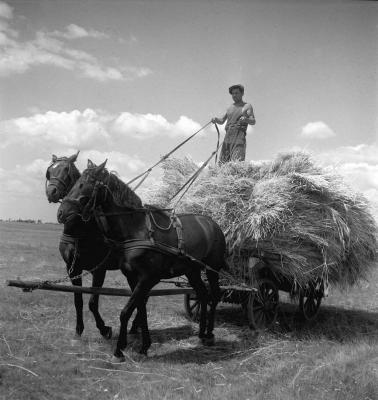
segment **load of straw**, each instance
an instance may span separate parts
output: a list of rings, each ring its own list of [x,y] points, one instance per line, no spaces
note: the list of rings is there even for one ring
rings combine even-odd
[[[239,162],[232,162],[210,168],[199,177],[175,208],[177,212],[185,212],[205,214],[213,218],[221,227],[226,236],[229,248],[235,253],[247,250],[256,253],[275,256],[268,263],[272,272],[294,284],[304,285],[319,278],[326,279],[341,287],[352,285],[362,278],[366,278],[369,271],[376,261],[377,236],[375,222],[369,211],[367,201],[360,195],[348,188],[340,177],[317,165],[308,154],[300,152],[279,155],[272,161],[255,163]],[[163,166],[164,173],[162,185],[154,196],[154,202],[163,207],[171,206],[170,198],[198,168],[194,161],[187,159],[167,159]],[[231,263],[234,276],[241,277],[237,262]]]

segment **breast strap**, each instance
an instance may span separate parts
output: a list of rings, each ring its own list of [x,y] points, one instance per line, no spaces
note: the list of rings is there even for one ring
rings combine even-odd
[[[149,235],[149,239],[152,244],[155,244],[154,233],[154,227],[161,230],[168,231],[173,227],[176,231],[177,239],[177,248],[180,254],[185,254],[185,244],[183,234],[183,226],[181,221],[179,217],[172,211],[169,217],[170,219],[170,223],[168,227],[164,228],[158,225],[155,220],[152,214],[154,210],[150,210],[152,211],[146,212],[146,225]]]

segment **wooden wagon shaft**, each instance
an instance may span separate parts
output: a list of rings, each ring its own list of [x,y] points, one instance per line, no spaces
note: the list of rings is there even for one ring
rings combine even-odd
[[[43,283],[35,281],[10,280],[6,282],[7,286],[17,287],[26,290],[24,291],[38,289],[65,292],[82,293],[103,295],[116,296],[123,296],[127,297],[131,296],[132,292],[130,289],[99,287],[91,287],[73,286]],[[150,291],[149,296],[177,295],[194,293],[193,288],[171,288],[169,289],[154,289]]]

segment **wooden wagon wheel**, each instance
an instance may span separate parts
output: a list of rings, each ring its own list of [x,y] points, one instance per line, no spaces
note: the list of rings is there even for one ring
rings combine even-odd
[[[277,313],[279,298],[278,290],[275,284],[269,279],[262,279],[258,281],[258,287],[250,294],[247,305],[247,315],[250,327],[256,330],[262,330],[271,327],[274,323],[277,317]]]
[[[195,322],[199,321],[201,305],[195,293],[188,293],[190,294],[185,294],[184,299],[184,305],[187,318]]]
[[[321,292],[316,290],[311,290],[300,289],[299,305],[299,309],[304,318],[308,321],[314,320],[319,311],[321,303],[323,297]]]

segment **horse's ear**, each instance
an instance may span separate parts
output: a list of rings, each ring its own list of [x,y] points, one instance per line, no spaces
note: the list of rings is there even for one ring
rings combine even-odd
[[[88,170],[90,168],[95,168],[96,166],[89,158],[88,161],[87,166]]]
[[[52,156],[52,162],[56,163],[55,162],[57,161],[58,157],[54,154]]]
[[[107,162],[107,158],[104,162],[97,167],[96,168],[96,174],[97,174],[103,171]]]
[[[76,162],[77,158],[79,154],[80,151],[80,149],[77,153],[69,157],[68,161],[73,163]]]

